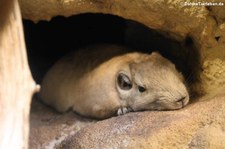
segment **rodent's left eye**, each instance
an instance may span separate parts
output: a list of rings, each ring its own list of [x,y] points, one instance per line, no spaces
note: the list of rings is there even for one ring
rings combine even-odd
[[[138,86],[138,87],[139,92],[143,92],[146,91],[146,88],[142,87],[143,86]]]

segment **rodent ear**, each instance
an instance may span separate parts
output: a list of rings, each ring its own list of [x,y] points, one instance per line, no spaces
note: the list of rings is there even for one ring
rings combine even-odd
[[[185,79],[182,73],[183,72],[179,72],[179,78],[183,81],[181,82],[185,82]]]
[[[135,73],[138,68],[138,64],[136,63],[131,63],[130,65],[129,63],[129,67],[130,69],[131,75],[134,75],[134,71]]]
[[[132,84],[129,78],[126,74],[123,73],[119,73],[117,77],[117,83],[120,89],[125,90],[130,90],[132,88]]]

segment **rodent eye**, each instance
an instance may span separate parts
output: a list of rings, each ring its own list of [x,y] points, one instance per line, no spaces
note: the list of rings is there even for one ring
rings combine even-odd
[[[119,86],[122,90],[130,90],[132,87],[131,81],[130,80],[127,75],[126,75],[122,73],[121,73],[118,75],[117,82]]]
[[[141,93],[147,90],[143,87],[142,86],[138,86],[139,93],[140,91]]]

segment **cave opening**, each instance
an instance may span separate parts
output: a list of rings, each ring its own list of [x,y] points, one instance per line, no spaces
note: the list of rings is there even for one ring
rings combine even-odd
[[[199,82],[200,63],[200,59],[198,51],[195,47],[191,37],[186,37],[186,39],[182,41],[177,41],[167,36],[165,32],[153,30],[142,24],[132,20],[127,20],[117,16],[102,14],[83,14],[72,16],[67,18],[59,16],[54,18],[50,21],[41,21],[36,24],[28,20],[23,20],[25,39],[27,50],[29,66],[34,79],[38,83],[40,84],[45,74],[52,65],[59,59],[69,52],[90,45],[100,43],[109,43],[123,45],[141,52],[150,53],[153,51],[157,51],[170,60],[175,64],[178,70],[182,72],[186,80],[190,92],[191,100],[195,95],[195,83]],[[61,115],[50,107],[42,103],[38,98],[37,94],[33,96],[30,114],[30,134],[29,145],[32,146],[36,140],[33,139],[38,131],[43,131],[48,134],[54,133],[60,129],[61,131],[61,125],[73,123],[76,121],[80,121],[88,123],[92,123],[93,119],[87,119],[71,111]],[[48,142],[50,138],[40,137],[42,139]],[[56,127],[52,128],[53,122]]]
[[[69,52],[85,46],[100,43],[109,43],[123,45],[134,49],[138,51],[149,53],[153,51],[157,51],[170,60],[175,64],[178,70],[182,72],[192,93],[193,91],[191,85],[199,82],[200,60],[199,53],[193,42],[191,37],[187,36],[184,40],[178,41],[168,36],[166,32],[151,29],[144,25],[133,20],[128,20],[117,16],[106,14],[101,14],[85,13],[68,17],[68,18],[60,16],[54,18],[50,21],[41,21],[36,24],[28,20],[23,20],[24,29],[29,63],[32,74],[36,82],[40,83],[43,77],[49,68],[60,58]]]

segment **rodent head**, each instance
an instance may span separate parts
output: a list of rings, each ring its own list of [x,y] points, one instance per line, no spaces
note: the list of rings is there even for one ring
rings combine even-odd
[[[122,70],[118,72],[116,79],[116,87],[121,100],[126,101],[127,105],[134,111],[145,110],[168,110],[179,109],[185,106],[189,101],[189,95],[186,87],[184,81],[182,74],[177,71],[174,64],[159,54],[154,52],[150,55],[145,54],[139,62],[133,62],[129,64],[129,69]]]

